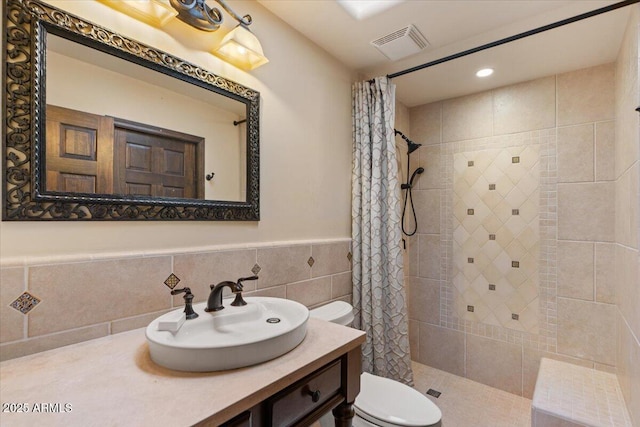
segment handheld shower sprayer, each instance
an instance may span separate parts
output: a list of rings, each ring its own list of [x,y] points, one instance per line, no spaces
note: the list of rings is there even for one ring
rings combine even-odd
[[[422,167],[418,167],[413,173],[409,180],[407,184],[402,184],[401,188],[404,189],[411,189],[413,186],[413,182],[417,175],[419,175],[423,173],[424,172],[424,168]]]
[[[401,183],[401,189],[406,191],[404,197],[404,201],[402,215],[402,224],[401,222],[402,232],[407,236],[413,236],[417,231],[417,218],[412,197],[412,190],[414,182],[417,176],[425,172],[424,167],[418,167],[413,173],[406,183]],[[395,129],[394,128],[395,135],[399,135],[407,144],[407,171],[410,172],[410,155],[415,151],[422,146],[422,144],[416,143],[411,140],[401,132]],[[414,221],[414,230],[409,232],[405,229],[405,215],[408,202],[410,203]]]

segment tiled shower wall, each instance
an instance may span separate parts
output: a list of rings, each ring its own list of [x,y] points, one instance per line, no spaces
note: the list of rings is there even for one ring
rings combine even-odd
[[[615,197],[614,118],[615,64],[611,63],[409,109],[411,138],[426,145],[419,150],[419,161],[411,167],[423,166],[425,171],[414,194],[418,215],[418,234],[409,240],[409,304],[412,356],[416,361],[520,395],[532,397],[540,358],[544,356],[610,371],[616,370],[616,335],[614,215]],[[460,308],[469,305],[453,282],[456,263],[467,263],[467,255],[460,261],[455,250],[454,197],[456,155],[473,152],[495,155],[531,146],[539,148],[539,248],[537,329],[526,327],[518,319],[510,326],[467,316]]]
[[[297,242],[256,246],[207,248],[189,251],[84,257],[57,259],[4,260],[0,273],[0,359],[4,360],[146,326],[156,316],[185,305],[182,296],[172,296],[164,282],[172,272],[181,280],[176,287],[190,287],[195,296],[194,302],[206,301],[210,292],[209,285],[246,276],[258,275],[260,280],[244,282],[245,296],[272,296],[295,300],[309,307],[314,307],[333,300],[351,301],[352,284],[351,279],[350,244],[348,240]]]
[[[640,106],[639,87],[639,36],[640,8],[636,4],[627,27],[621,50],[616,63],[615,111],[616,115],[615,130],[615,158],[615,244],[613,249],[617,284],[614,294],[610,298],[617,304],[617,376],[632,419],[636,425],[640,425],[640,269],[638,246],[638,218],[640,205],[639,194],[639,175],[640,123],[639,116],[635,109]]]

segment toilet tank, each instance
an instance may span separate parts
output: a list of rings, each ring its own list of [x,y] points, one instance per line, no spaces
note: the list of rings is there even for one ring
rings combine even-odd
[[[353,308],[349,303],[342,301],[335,301],[323,306],[310,310],[310,316],[346,326],[351,326],[354,319]]]

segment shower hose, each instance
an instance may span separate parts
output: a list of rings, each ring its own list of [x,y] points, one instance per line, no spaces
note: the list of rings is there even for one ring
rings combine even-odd
[[[409,237],[414,235],[417,231],[417,217],[413,200],[412,196],[412,192],[413,182],[417,174],[421,174],[425,170],[420,166],[411,176],[411,178],[407,180],[407,183],[401,185],[401,189],[405,190],[403,207],[402,216],[401,226],[403,234]],[[405,220],[407,208],[407,205],[410,205],[411,212],[413,219],[414,226],[412,231],[408,231],[405,227]],[[408,151],[407,156],[407,177],[410,170],[410,154]]]

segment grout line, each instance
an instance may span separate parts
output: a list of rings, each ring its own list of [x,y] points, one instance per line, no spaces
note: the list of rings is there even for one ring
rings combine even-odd
[[[496,118],[495,94],[496,90],[497,89],[492,89],[491,91],[490,89],[491,97],[491,107],[492,105],[491,112],[492,116],[491,125],[492,123],[491,136],[495,136]]]
[[[524,357],[525,359],[524,350],[524,340],[521,346],[521,392],[520,396],[524,398]]]
[[[598,177],[597,158],[597,128],[596,123],[592,123],[593,129],[593,180],[594,182],[598,182],[597,175]]]
[[[463,330],[464,350],[463,367],[464,377],[466,378],[468,377],[467,372],[467,358],[468,360],[467,353],[467,334],[466,327],[464,331]]]
[[[26,266],[23,269],[23,292],[28,291],[29,289],[29,268],[30,267]],[[24,315],[23,316],[23,339],[28,339],[29,316],[28,313]]]
[[[596,255],[597,248],[597,244],[596,242],[592,242],[593,248],[593,272],[592,270],[593,278],[593,287],[592,291],[593,293],[592,298],[594,302],[597,302],[597,269],[597,253]]]

